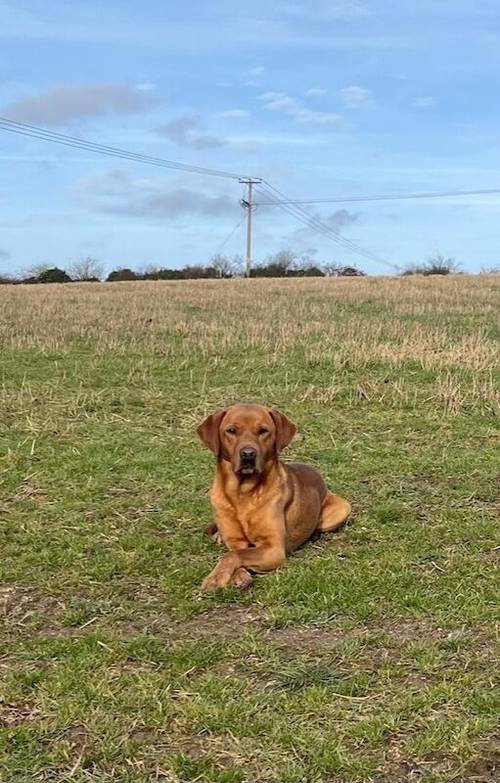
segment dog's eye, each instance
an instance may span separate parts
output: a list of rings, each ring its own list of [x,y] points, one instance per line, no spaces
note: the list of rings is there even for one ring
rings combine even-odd
[[[226,433],[229,434],[233,435],[236,434],[236,429],[233,425],[233,427],[229,427],[226,429]]]
[[[269,433],[269,431],[267,428],[263,427],[260,427],[258,433],[260,435],[264,435]]]

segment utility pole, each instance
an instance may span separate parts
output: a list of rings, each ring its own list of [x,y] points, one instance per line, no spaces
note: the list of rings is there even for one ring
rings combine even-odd
[[[247,209],[247,232],[246,245],[245,268],[245,277],[250,277],[252,262],[252,212],[255,207],[253,201],[253,184],[260,184],[263,180],[256,178],[240,178],[239,182],[247,185],[247,198],[241,200],[241,205]]]

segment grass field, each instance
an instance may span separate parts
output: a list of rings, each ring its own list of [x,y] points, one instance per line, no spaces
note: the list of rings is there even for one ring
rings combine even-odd
[[[1,388],[0,613],[0,781],[205,781],[215,783],[290,783],[496,781],[500,779],[498,664],[498,534],[500,277],[462,276],[445,278],[255,280],[0,287]],[[220,552],[201,532],[211,516],[207,494],[214,462],[195,437],[195,425],[213,408],[237,401],[260,401],[281,407],[299,426],[299,435],[285,454],[320,466],[331,488],[350,499],[355,510],[348,528],[305,545],[279,572],[260,577],[246,594],[230,589],[203,596],[197,588]]]

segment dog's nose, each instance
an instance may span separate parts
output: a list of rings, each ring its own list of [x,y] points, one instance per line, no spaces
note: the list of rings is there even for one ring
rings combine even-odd
[[[242,460],[246,462],[250,462],[255,461],[257,454],[256,448],[248,447],[243,447],[240,451],[240,456]]]

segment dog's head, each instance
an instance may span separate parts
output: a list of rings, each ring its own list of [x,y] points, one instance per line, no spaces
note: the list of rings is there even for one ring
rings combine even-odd
[[[276,459],[279,454],[292,440],[297,430],[296,426],[279,410],[260,405],[242,404],[217,411],[206,418],[196,430],[202,442],[218,457],[230,462],[233,472],[242,479],[260,475],[271,461]]]

